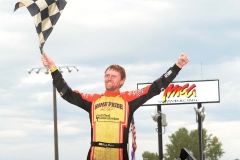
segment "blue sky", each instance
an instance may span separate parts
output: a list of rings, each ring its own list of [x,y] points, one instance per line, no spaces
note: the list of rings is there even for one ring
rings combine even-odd
[[[197,1],[186,0],[182,1],[152,0],[125,0],[77,1],[69,0],[67,5],[52,33],[49,37],[44,48],[46,52],[55,62],[59,66],[67,65],[80,67],[79,72],[74,71],[70,74],[66,71],[62,74],[71,88],[87,93],[104,93],[103,74],[106,67],[114,63],[124,66],[127,73],[127,79],[121,91],[136,89],[138,83],[152,82],[174,64],[181,53],[186,53],[190,59],[189,64],[182,69],[175,81],[219,79],[220,85],[220,103],[203,104],[207,114],[203,126],[211,134],[218,137],[222,143],[225,153],[221,160],[239,159],[240,137],[240,117],[240,106],[238,100],[240,96],[240,87],[239,83],[240,63],[239,45],[240,39],[240,2],[236,0],[221,1],[215,0],[209,1],[205,0]],[[31,160],[54,159],[52,83],[50,75],[45,75],[43,71],[39,74],[27,74],[27,68],[42,67],[41,56],[38,46],[38,40],[33,21],[26,7],[13,12],[16,1],[10,0],[0,0],[0,69],[0,159],[7,160],[21,160],[26,159]],[[58,116],[59,159],[69,159],[74,160],[85,159],[89,148],[90,136],[90,126],[87,113],[83,110],[64,101],[57,94]],[[150,112],[155,112],[156,106],[138,108],[135,114],[135,119],[137,131],[137,142],[138,146],[136,158],[141,160],[141,154],[145,151],[157,152],[158,148],[156,128],[157,124],[150,118]],[[162,106],[162,110],[167,116],[168,125],[163,136],[164,147],[169,141],[168,137],[181,127],[185,127],[190,130],[197,129],[195,118],[194,104],[188,105]]]

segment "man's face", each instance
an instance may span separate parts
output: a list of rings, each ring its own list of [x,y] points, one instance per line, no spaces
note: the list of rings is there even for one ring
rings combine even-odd
[[[125,79],[121,80],[121,76],[120,73],[114,70],[110,69],[108,69],[105,74],[105,86],[106,90],[111,92],[118,91],[125,81]]]

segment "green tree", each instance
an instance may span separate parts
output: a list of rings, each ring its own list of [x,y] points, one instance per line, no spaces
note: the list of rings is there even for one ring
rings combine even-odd
[[[199,143],[198,138],[198,130],[193,130],[189,132],[186,128],[180,128],[180,129],[170,136],[169,137],[171,144],[166,144],[166,153],[164,154],[165,160],[172,160],[175,158],[179,158],[181,148],[185,148],[188,149],[193,156],[198,159],[199,155],[198,144]],[[203,128],[203,151],[204,157],[205,159],[218,160],[225,153],[222,148],[222,144],[217,137],[213,136],[212,134],[208,135],[207,134],[207,130]]]
[[[148,158],[148,160],[158,160],[159,158],[157,153],[152,153],[148,151],[144,151],[142,155],[143,158]]]

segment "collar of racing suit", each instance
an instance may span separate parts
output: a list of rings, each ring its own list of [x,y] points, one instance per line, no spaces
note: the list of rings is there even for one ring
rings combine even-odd
[[[120,91],[113,92],[105,91],[104,95],[107,96],[116,96],[120,94]]]

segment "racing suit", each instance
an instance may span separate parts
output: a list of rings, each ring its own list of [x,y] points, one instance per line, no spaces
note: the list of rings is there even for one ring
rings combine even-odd
[[[63,78],[61,73],[57,70],[52,73],[54,87],[55,86],[62,97],[62,98],[71,103],[83,109],[88,112],[90,121],[91,129],[91,146],[88,153],[87,160],[129,160],[127,149],[128,138],[130,122],[131,122],[133,114],[138,108],[148,100],[154,96],[159,94],[171,83],[181,69],[175,64],[169,70],[158,79],[151,84],[143,88],[132,91],[120,92],[110,92],[106,91],[101,94],[85,94],[75,90],[72,90],[67,84]]]

